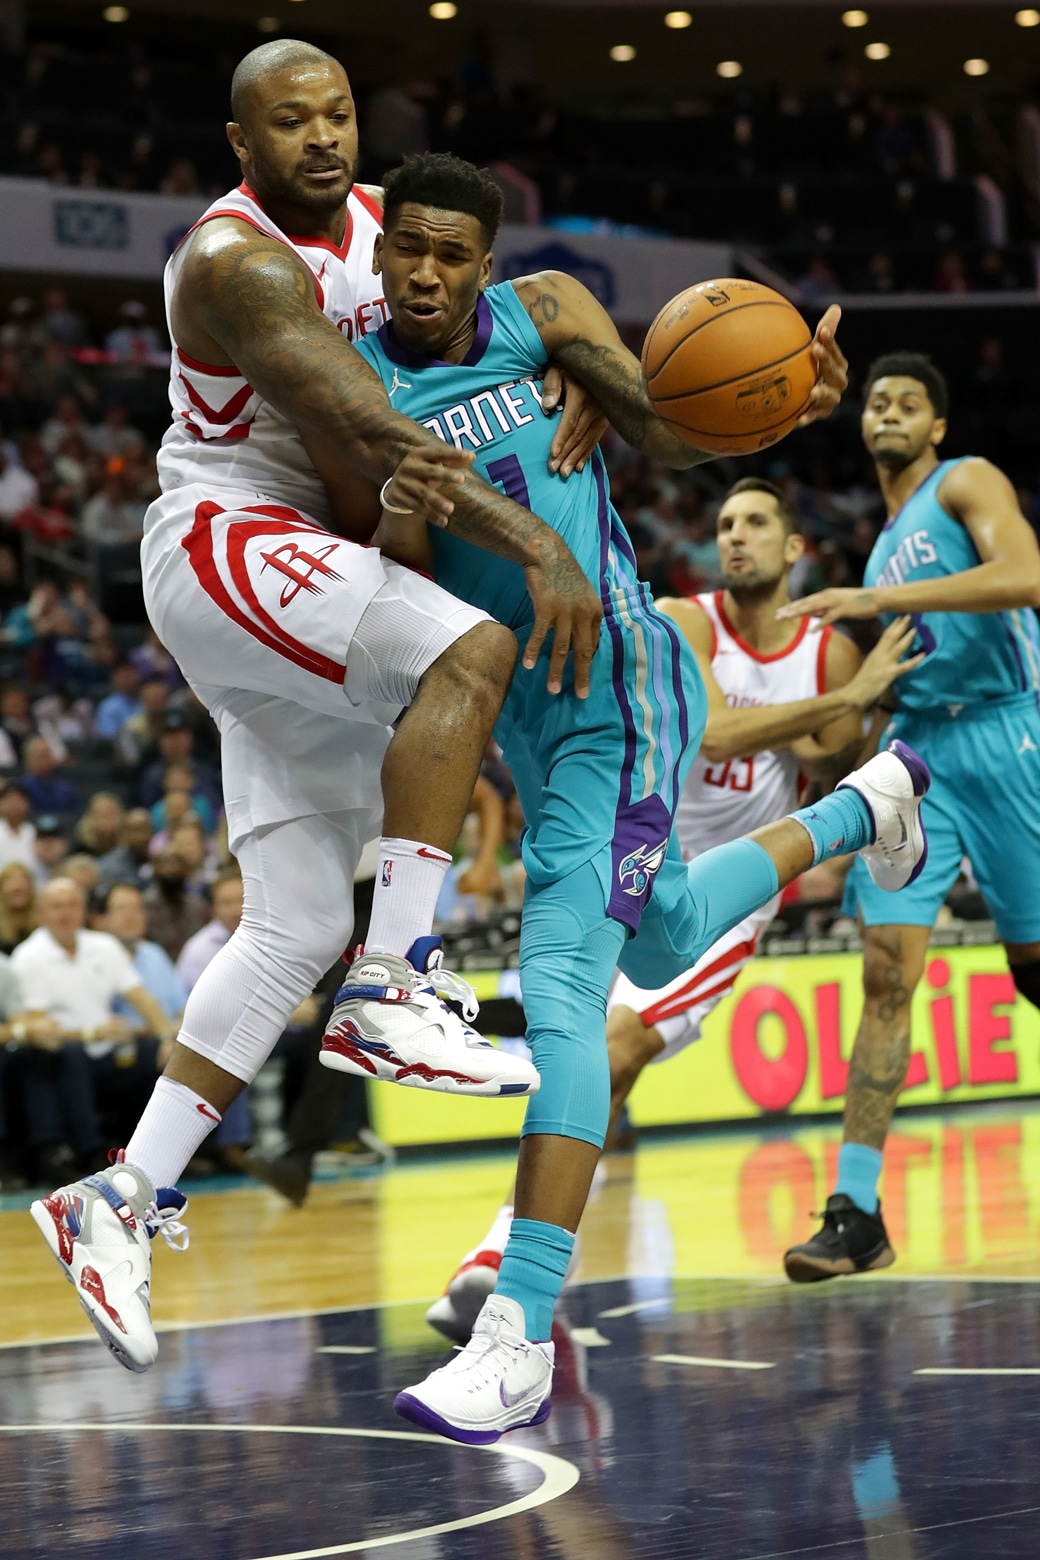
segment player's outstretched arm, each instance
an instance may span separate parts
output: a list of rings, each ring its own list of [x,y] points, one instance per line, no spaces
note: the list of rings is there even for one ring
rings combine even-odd
[[[187,352],[207,362],[234,364],[261,396],[297,425],[306,443],[311,436],[325,448],[341,451],[344,461],[379,486],[391,477],[408,452],[442,447],[434,435],[393,410],[378,376],[318,307],[310,274],[289,249],[230,218],[207,223],[193,239],[179,278],[174,303],[175,333]],[[532,667],[543,642],[553,635],[548,687],[560,691],[564,663],[573,648],[576,692],[585,697],[602,615],[600,599],[560,535],[470,471],[446,502],[424,516],[488,551],[522,565],[537,617],[524,662]]]
[[[831,785],[876,751],[876,740],[868,753],[864,754],[863,712],[881,700],[894,682],[921,663],[924,655],[906,656],[916,634],[912,620],[904,616],[891,623],[865,661],[854,643],[840,632],[832,634],[827,643],[824,669],[825,691],[851,690],[858,706],[855,712],[842,716],[819,729],[812,735],[797,740],[789,746],[808,777]]]
[[[712,630],[708,617],[695,601],[663,597],[655,605],[674,621],[694,651],[707,693],[708,714],[700,752],[711,763],[792,746],[801,739],[827,736],[805,755],[821,762],[821,769],[826,770],[828,757],[861,737],[861,715],[899,675],[920,663],[920,657],[903,660],[914,638],[914,627],[906,617],[891,625],[863,665],[854,646],[849,657],[839,648],[835,653],[835,687],[813,698],[751,708],[731,709],[711,670]]]
[[[554,363],[565,369],[594,394],[609,421],[630,445],[676,469],[684,469],[714,458],[712,454],[694,449],[656,417],[645,387],[639,362],[625,345],[608,313],[582,284],[563,272],[545,271],[512,283]]]
[[[910,581],[903,584],[823,590],[782,607],[777,616],[784,618],[812,614],[824,625],[844,617],[869,618],[884,612],[916,613],[948,611],[982,613],[1040,606],[1040,551],[1035,534],[1022,514],[1013,488],[1007,477],[987,460],[974,458],[958,463],[941,482],[936,494],[945,509],[969,531],[981,561],[976,567],[946,576]]]

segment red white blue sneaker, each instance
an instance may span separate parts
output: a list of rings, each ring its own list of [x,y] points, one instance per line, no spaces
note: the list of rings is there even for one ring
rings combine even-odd
[[[442,968],[440,937],[418,938],[405,957],[382,953],[358,955],[337,995],[319,1056],[322,1064],[334,1070],[439,1092],[484,1096],[523,1096],[537,1092],[541,1080],[531,1061],[497,1048],[470,1026],[480,1008],[471,987],[458,976]],[[457,1016],[444,998],[452,998],[462,1004],[465,1021]]]
[[[836,789],[853,788],[864,798],[874,819],[875,840],[860,851],[874,883],[883,890],[898,891],[916,880],[927,862],[927,838],[919,816],[921,802],[931,783],[930,771],[924,760],[907,744],[896,740],[841,782]]]
[[[138,1374],[148,1369],[157,1358],[158,1347],[150,1319],[151,1240],[159,1232],[174,1250],[188,1249],[188,1231],[178,1218],[187,1208],[187,1199],[174,1188],[155,1189],[141,1170],[121,1162],[111,1168],[60,1188],[31,1205],[32,1216],[101,1339],[120,1363]]]
[[[503,1252],[496,1250],[480,1249],[468,1254],[463,1260],[443,1295],[428,1308],[425,1318],[430,1326],[455,1343],[462,1345],[469,1343],[478,1316],[497,1283]]]
[[[468,1445],[487,1445],[498,1441],[505,1431],[542,1423],[550,1416],[554,1355],[554,1344],[528,1341],[524,1336],[524,1315],[521,1305],[506,1296],[495,1295],[485,1301],[468,1345],[422,1382],[396,1395],[394,1411],[418,1425]]]

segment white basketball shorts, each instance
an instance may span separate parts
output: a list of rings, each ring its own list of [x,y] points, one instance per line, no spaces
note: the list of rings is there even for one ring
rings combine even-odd
[[[411,700],[424,670],[488,614],[464,604],[426,578],[381,557],[378,551],[336,536],[301,512],[256,494],[195,483],[165,494],[149,507],[141,553],[145,601],[151,623],[221,730],[223,778],[231,848],[254,828],[310,814],[380,807],[379,771],[391,734],[389,727]]]

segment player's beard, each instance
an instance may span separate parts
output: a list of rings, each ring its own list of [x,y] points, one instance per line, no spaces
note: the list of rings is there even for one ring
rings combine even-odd
[[[298,165],[289,176],[285,176],[268,161],[263,152],[253,148],[254,187],[262,202],[288,205],[317,214],[327,214],[343,207],[356,174],[356,167],[341,157],[331,158],[327,161],[342,163],[347,180],[345,187],[338,182],[331,187],[307,184],[302,175],[305,164]]]
[[[927,447],[928,439],[921,441],[915,448],[908,443],[898,447],[875,448],[872,455],[876,465],[894,473],[903,471],[915,463]]]
[[[738,603],[752,605],[768,599],[773,595],[784,576],[783,570],[768,575],[759,569],[753,569],[732,577],[723,570],[722,577],[724,586]]]

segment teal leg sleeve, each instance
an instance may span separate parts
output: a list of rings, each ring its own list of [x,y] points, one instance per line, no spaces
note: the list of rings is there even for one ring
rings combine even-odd
[[[538,888],[528,883],[521,930],[520,974],[528,1041],[541,1078],[540,1090],[530,1099],[522,1135],[541,1133],[575,1138],[602,1148],[609,1116],[610,1078],[605,1033],[606,997],[626,934],[624,926],[606,916],[603,886],[591,862],[566,877]]]
[[[648,991],[661,988],[691,968],[719,937],[778,893],[777,869],[768,853],[754,841],[742,838],[709,850],[685,866],[670,853],[655,890],[636,937],[623,949],[618,965],[633,983]]]

